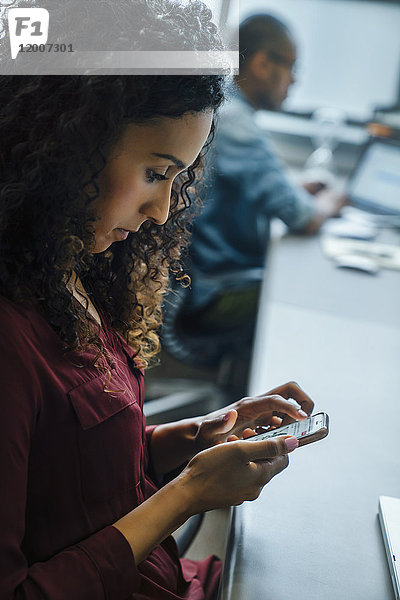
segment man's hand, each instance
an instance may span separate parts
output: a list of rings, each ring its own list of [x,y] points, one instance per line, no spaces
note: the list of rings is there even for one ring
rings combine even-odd
[[[303,233],[310,234],[316,233],[327,219],[333,217],[338,216],[342,208],[348,203],[348,199],[346,195],[338,193],[331,189],[327,188],[319,192],[315,195],[315,199],[317,211],[311,222],[303,229]]]
[[[326,215],[326,218],[338,216],[341,210],[348,202],[347,196],[343,194],[339,194],[331,189],[324,189],[316,194],[316,201],[320,211]]]
[[[309,182],[303,183],[302,186],[309,194],[314,195],[318,194],[318,193],[327,188],[327,187],[326,183],[317,181],[311,181]]]

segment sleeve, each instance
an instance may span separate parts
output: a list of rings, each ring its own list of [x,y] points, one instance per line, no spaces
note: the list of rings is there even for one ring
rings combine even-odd
[[[285,166],[276,155],[266,135],[258,129],[254,121],[249,118],[245,119],[232,111],[221,122],[220,130],[218,134],[218,151],[216,170],[229,180],[236,181],[238,188],[243,190],[251,211],[260,215],[264,214],[267,218],[278,217],[292,230],[300,230],[307,226],[316,214],[315,200],[307,191],[291,182],[287,175]]]
[[[4,313],[0,309],[0,324],[3,332],[0,338],[0,379],[1,383],[0,404],[0,478],[3,483],[0,499],[0,600],[106,600],[120,600],[129,596],[140,586],[140,575],[136,569],[131,549],[126,539],[116,528],[109,526],[74,545],[61,551],[47,561],[29,565],[23,550],[30,446],[41,404],[39,381],[30,356],[32,351],[18,331],[22,325],[11,318],[4,318]],[[30,327],[27,321],[24,326]]]
[[[147,447],[149,457],[150,459],[150,451],[151,437],[157,425],[146,425],[145,431]]]
[[[145,425],[146,448],[147,452],[146,469],[147,473],[153,482],[157,485],[161,484],[156,474],[153,463],[151,449],[151,438],[154,431],[157,425]]]

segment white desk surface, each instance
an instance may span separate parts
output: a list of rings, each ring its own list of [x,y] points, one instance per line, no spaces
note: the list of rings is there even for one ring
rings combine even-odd
[[[316,409],[326,411],[330,417],[330,435],[324,440],[297,450],[291,455],[289,467],[268,484],[257,501],[245,503],[234,510],[228,554],[225,564],[221,600],[393,600],[394,596],[377,517],[378,495],[400,496],[400,272],[383,271],[376,276],[336,269],[322,254],[318,238],[304,239],[289,237],[273,244],[262,294],[250,385],[250,394],[258,394],[286,381],[296,379],[315,401]]]

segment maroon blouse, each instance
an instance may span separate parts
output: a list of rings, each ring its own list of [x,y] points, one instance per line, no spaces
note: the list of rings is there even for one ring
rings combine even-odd
[[[131,350],[117,333],[105,324],[102,331],[103,343],[112,360],[110,381],[102,370],[93,365],[93,354],[75,354],[68,358],[61,351],[59,338],[38,312],[0,299],[0,404],[0,474],[2,482],[0,496],[0,600],[82,600],[169,599],[186,598],[196,600],[216,598],[221,563],[212,557],[201,563],[180,559],[172,536],[168,538],[137,566],[127,540],[112,524],[153,494],[158,489],[151,479],[148,446],[153,428],[146,428],[143,413],[143,376],[134,366]]]

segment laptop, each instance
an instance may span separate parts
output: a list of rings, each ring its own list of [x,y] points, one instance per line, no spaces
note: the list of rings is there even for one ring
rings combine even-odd
[[[379,511],[378,513],[388,562],[396,600],[400,600],[400,498],[396,498],[384,496],[379,496]]]
[[[351,204],[357,208],[376,215],[400,217],[400,140],[395,140],[384,138],[373,138],[366,145],[348,183],[347,192]]]

